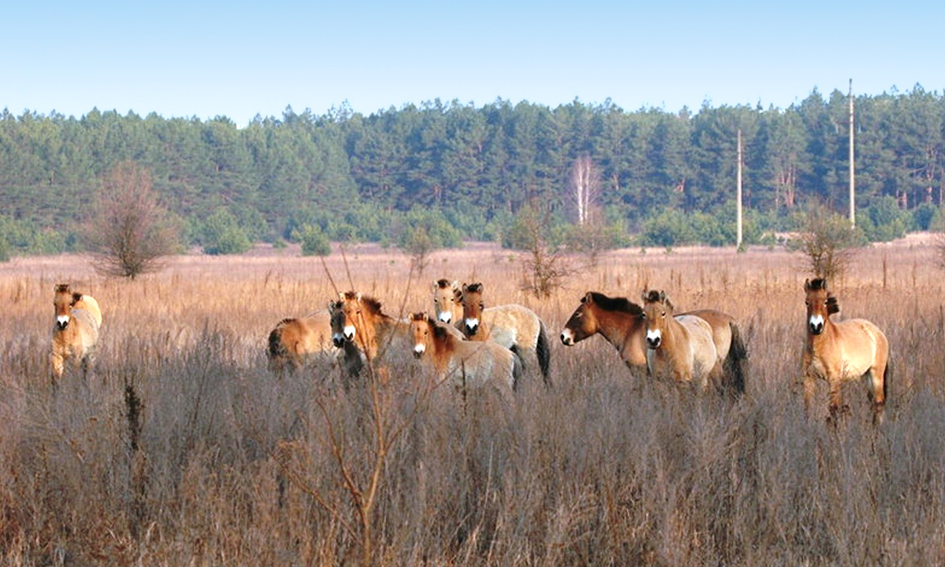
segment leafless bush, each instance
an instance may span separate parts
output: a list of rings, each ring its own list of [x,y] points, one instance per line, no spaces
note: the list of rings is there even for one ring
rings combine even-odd
[[[523,289],[540,298],[546,298],[559,288],[574,271],[561,246],[554,245],[549,242],[550,211],[536,206],[529,206],[520,211],[513,228],[512,240],[517,247],[525,251],[526,255],[522,262],[523,272]]]
[[[858,248],[865,243],[865,238],[861,231],[851,227],[849,221],[823,207],[814,206],[807,211],[799,240],[793,246],[803,254],[806,267],[814,276],[832,279],[843,274],[848,268]]]
[[[165,257],[174,253],[177,247],[178,237],[165,209],[159,205],[156,194],[152,189],[151,175],[149,170],[130,160],[119,164],[109,172],[103,182],[103,190],[96,201],[92,217],[85,231],[88,246],[95,255],[94,265],[97,271],[105,275],[132,278],[161,269]]]

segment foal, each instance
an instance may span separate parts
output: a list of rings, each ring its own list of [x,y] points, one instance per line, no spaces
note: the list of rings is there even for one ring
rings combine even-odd
[[[643,297],[646,328],[647,364],[648,370],[652,375],[671,377],[677,382],[694,383],[701,391],[705,391],[710,381],[717,382],[721,375],[721,364],[713,336],[712,328],[707,321],[698,316],[683,314],[674,317],[674,306],[662,291],[653,291],[643,290]]]

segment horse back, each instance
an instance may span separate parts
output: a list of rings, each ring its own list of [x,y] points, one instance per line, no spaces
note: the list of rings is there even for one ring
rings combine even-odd
[[[76,294],[77,296],[75,301],[73,304],[73,309],[79,309],[87,311],[95,321],[97,326],[101,328],[102,320],[102,315],[100,307],[97,301],[94,297],[86,294]]]
[[[707,309],[686,312],[681,315],[690,315],[698,317],[706,321],[711,329],[712,338],[716,348],[719,360],[724,360],[727,358],[732,345],[732,341],[733,335],[732,326],[735,322],[734,318],[726,313],[715,310]]]
[[[690,314],[676,316],[675,320],[684,328],[688,336],[689,345],[693,359],[694,378],[703,376],[713,370],[720,362],[714,339],[712,326],[702,317]]]
[[[99,319],[96,319],[94,314],[84,309],[72,308],[71,313],[74,325],[77,323],[75,339],[78,343],[73,346],[80,346],[83,353],[89,351],[97,344],[99,337]]]
[[[531,310],[521,305],[515,304],[500,305],[483,309],[483,321],[491,328],[493,333],[498,329],[507,329],[514,332],[516,342],[530,349],[534,349],[538,341],[538,337],[541,332],[541,322],[538,316]]]
[[[835,323],[844,357],[856,370],[880,366],[884,368],[889,356],[889,349],[887,337],[876,325],[865,319],[852,319]]]

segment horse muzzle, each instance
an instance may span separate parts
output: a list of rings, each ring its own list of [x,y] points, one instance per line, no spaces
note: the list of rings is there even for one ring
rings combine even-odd
[[[808,327],[809,331],[812,335],[817,335],[821,334],[824,330],[825,326],[825,321],[823,317],[819,315],[815,315],[810,318]]]
[[[68,325],[70,320],[70,316],[58,316],[56,320],[56,325],[59,330],[65,330]]]
[[[343,335],[344,339],[350,341],[354,340],[356,334],[356,330],[354,326],[345,326],[343,330]]]
[[[336,333],[332,335],[332,339],[333,345],[337,348],[343,348],[345,341],[344,335]]]
[[[475,335],[479,328],[479,323],[478,319],[466,319],[465,324],[466,333],[469,335]]]
[[[445,311],[438,314],[438,320],[443,323],[448,324],[451,322],[452,317],[450,312],[449,311]]]
[[[661,344],[661,334],[658,329],[656,332],[651,331],[647,331],[646,336],[646,342],[647,348],[652,349],[657,349]]]
[[[423,344],[419,344],[414,347],[413,352],[413,356],[418,359],[419,359],[424,355],[425,351],[425,347]]]
[[[566,329],[561,333],[560,338],[561,342],[566,346],[573,346],[575,343],[573,333],[570,329]]]

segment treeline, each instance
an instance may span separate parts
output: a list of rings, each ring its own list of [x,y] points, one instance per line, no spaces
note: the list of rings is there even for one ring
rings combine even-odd
[[[523,102],[516,105],[500,100],[482,107],[437,101],[364,115],[343,107],[321,116],[287,109],[281,118],[258,117],[241,129],[227,117],[205,120],[93,111],[81,117],[3,112],[0,118],[0,238],[14,251],[48,252],[81,248],[80,228],[106,173],[117,164],[131,160],[150,169],[155,190],[184,229],[186,242],[202,245],[222,225],[241,242],[299,240],[313,229],[334,240],[368,240],[394,244],[416,226],[424,226],[440,245],[455,244],[462,239],[499,240],[523,209],[546,210],[551,227],[572,223],[573,188],[568,179],[579,158],[593,165],[594,204],[615,238],[638,237],[642,243],[669,245],[695,240],[718,244],[733,243],[737,132],[741,129],[744,147],[744,195],[750,240],[762,239],[765,232],[790,229],[797,213],[813,202],[846,211],[848,186],[848,98],[838,90],[825,97],[815,89],[805,100],[786,109],[739,106],[710,106],[673,113],[651,107],[628,112],[608,102],[594,106],[577,101],[554,108]],[[935,223],[942,200],[945,97],[916,85],[911,91],[855,96],[858,222],[872,239],[885,239]]]

